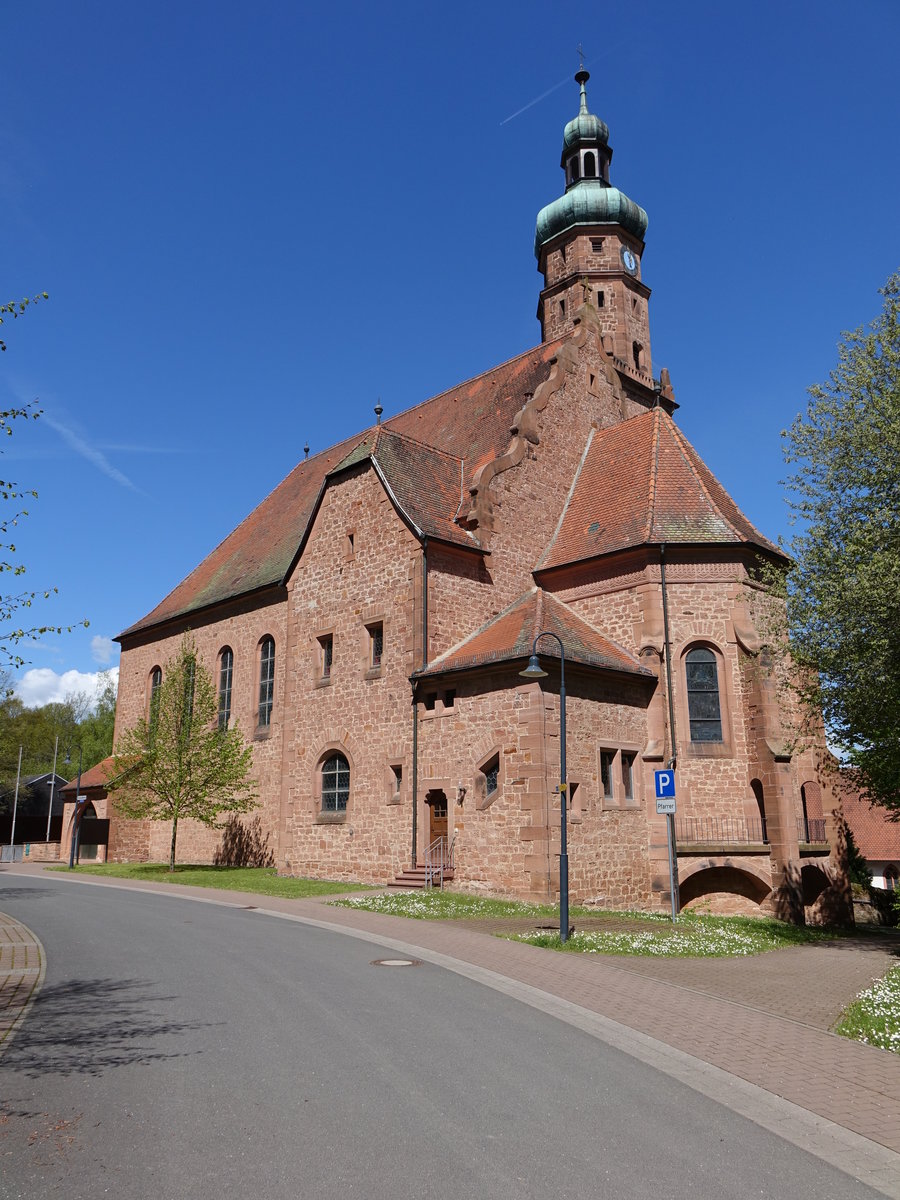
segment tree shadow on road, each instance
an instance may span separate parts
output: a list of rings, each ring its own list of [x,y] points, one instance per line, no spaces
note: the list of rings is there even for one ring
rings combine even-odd
[[[4,1069],[20,1071],[30,1077],[83,1075],[98,1076],[114,1068],[182,1057],[198,1050],[179,1048],[177,1039],[189,1032],[210,1026],[210,1022],[169,1020],[164,1011],[176,998],[157,993],[152,982],[138,979],[75,980],[42,988],[3,1057]]]
[[[2,885],[0,889],[0,911],[5,901],[18,901],[36,898],[44,898],[52,896],[58,896],[59,892],[52,888],[45,887],[11,886]]]

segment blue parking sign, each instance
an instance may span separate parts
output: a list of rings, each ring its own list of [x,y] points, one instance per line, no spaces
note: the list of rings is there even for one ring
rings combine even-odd
[[[655,772],[655,780],[656,796],[658,799],[667,798],[675,798],[675,774],[673,769],[668,770],[659,770]]]

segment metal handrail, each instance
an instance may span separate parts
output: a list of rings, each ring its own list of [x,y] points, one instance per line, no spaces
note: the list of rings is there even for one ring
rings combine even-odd
[[[769,844],[769,839],[766,818],[722,817],[675,817],[676,841],[684,843],[711,844]],[[798,840],[805,844],[823,844],[827,843],[825,818],[802,818],[797,821]]]
[[[768,839],[765,819],[759,818],[748,819],[741,817],[675,817],[676,841],[693,843],[744,844],[767,844]]]
[[[827,842],[826,831],[826,823],[824,818],[803,818],[798,821],[798,836],[800,841],[809,844],[823,844]]]
[[[449,842],[442,836],[435,838],[426,851],[425,858],[425,888],[432,888],[435,875],[440,879],[440,889],[443,890],[445,870],[452,870],[454,862],[456,835]]]

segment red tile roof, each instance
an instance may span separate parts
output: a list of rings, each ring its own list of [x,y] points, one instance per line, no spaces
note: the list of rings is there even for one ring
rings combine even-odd
[[[665,543],[755,544],[777,554],[779,550],[753,527],[705,465],[669,415],[660,407],[613,426],[592,433],[558,527],[536,569],[543,570],[642,545]]]
[[[466,488],[479,467],[507,449],[514,418],[550,371],[550,360],[558,353],[560,341],[545,343],[481,375],[393,417],[367,435],[395,433],[407,439],[391,449],[385,440],[383,458],[392,463],[391,478],[403,494],[409,511],[449,536],[446,512],[452,490],[458,504],[459,478],[451,484],[451,459],[463,462]],[[247,593],[283,583],[305,536],[326,478],[358,445],[362,435],[357,435],[300,463],[233,532],[151,612],[123,632],[122,637]],[[432,483],[431,468],[440,460],[438,497],[428,495]]]
[[[422,678],[480,666],[526,658],[531,655],[534,639],[538,633],[547,631],[557,635],[563,643],[567,663],[575,663],[651,678],[656,678],[632,654],[606,637],[553,595],[538,588],[532,588],[473,634],[414,674]],[[540,642],[540,656],[559,658],[558,646],[551,638]]]
[[[853,834],[854,840],[863,857],[871,861],[894,861],[900,864],[900,820],[891,820],[891,811],[882,807],[870,805],[848,781],[841,793],[844,816]],[[899,818],[900,813],[893,813]]]
[[[103,787],[112,774],[115,762],[115,756],[110,756],[81,774],[81,788],[82,792],[90,788]],[[60,794],[65,795],[70,800],[74,798],[78,780],[76,776],[60,789]]]
[[[480,549],[474,536],[454,522],[464,497],[465,470],[463,460],[456,456],[424,444],[384,426],[369,431],[357,445],[329,474],[329,479],[342,471],[367,460],[374,463],[400,512],[409,520],[418,534]]]

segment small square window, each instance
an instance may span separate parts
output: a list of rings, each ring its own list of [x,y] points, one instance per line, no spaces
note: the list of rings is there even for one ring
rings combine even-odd
[[[603,750],[600,753],[601,785],[601,793],[604,800],[609,801],[613,799],[614,792],[613,787],[613,772],[615,755],[615,751]]]
[[[598,254],[602,252],[603,246],[603,238],[597,237],[591,237],[591,249],[593,253]]]
[[[633,801],[635,796],[634,789],[634,772],[635,754],[623,752],[621,756],[621,764],[623,788],[623,794],[626,801]]]
[[[367,627],[369,639],[369,667],[375,669],[380,668],[382,663],[384,644],[384,631],[382,622],[378,622]]]
[[[424,708],[429,711],[433,711],[435,709],[437,697],[437,693],[431,692],[425,694],[423,698]]]
[[[451,708],[455,706],[456,693],[456,689],[448,689],[444,692],[443,701],[444,708]]]
[[[326,635],[319,638],[320,677],[323,679],[331,679],[333,661],[333,635]]]

